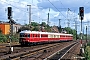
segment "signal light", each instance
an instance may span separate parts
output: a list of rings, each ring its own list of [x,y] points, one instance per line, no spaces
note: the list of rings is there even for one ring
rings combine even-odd
[[[8,16],[12,16],[12,8],[10,7],[8,7]]]
[[[84,17],[84,7],[80,7],[79,9],[79,13],[80,17]]]

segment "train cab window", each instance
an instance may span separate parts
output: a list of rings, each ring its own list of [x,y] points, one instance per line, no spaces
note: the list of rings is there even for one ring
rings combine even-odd
[[[30,34],[27,34],[27,37],[30,37]]]
[[[24,37],[24,33],[20,33],[20,37]]]
[[[27,37],[27,34],[24,34],[24,37]]]
[[[28,34],[20,33],[20,37],[30,37],[30,34]]]

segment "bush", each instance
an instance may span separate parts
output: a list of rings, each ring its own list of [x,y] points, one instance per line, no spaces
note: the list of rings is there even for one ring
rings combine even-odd
[[[90,49],[90,46],[87,46],[85,50],[84,57],[85,55],[85,60],[90,60],[90,51],[89,53]]]
[[[1,43],[5,43],[10,42],[10,37],[9,36],[11,35],[4,35],[0,33],[0,41]],[[18,42],[19,41],[18,36],[18,34],[14,34],[16,35],[11,36],[11,42]]]
[[[6,42],[7,42],[7,37],[4,35],[0,33],[0,42],[3,42],[1,43]]]
[[[8,35],[6,35],[10,43],[10,39],[11,37],[11,42],[18,42],[19,38],[18,40],[18,34],[16,34],[12,36]]]
[[[90,42],[86,44],[88,45],[86,46],[90,46]]]

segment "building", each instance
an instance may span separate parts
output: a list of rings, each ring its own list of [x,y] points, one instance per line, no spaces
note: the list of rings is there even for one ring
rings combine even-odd
[[[8,23],[3,22],[1,23],[0,24],[0,28],[2,32],[2,33],[6,35],[7,34],[9,34],[10,30],[10,24]],[[13,29],[13,34],[17,33],[19,28],[23,26],[19,24],[13,24],[13,28],[12,31]]]
[[[2,33],[6,35],[7,34],[9,34],[10,26],[10,24],[8,23],[0,23],[0,29],[2,32]]]
[[[13,33],[17,33],[18,31],[22,26],[23,25],[17,24],[13,24]]]

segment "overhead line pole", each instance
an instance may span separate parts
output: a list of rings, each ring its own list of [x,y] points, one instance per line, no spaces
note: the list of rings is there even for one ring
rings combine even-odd
[[[75,25],[76,35],[76,41],[77,39],[77,21],[75,21]]]
[[[68,22],[67,23],[69,28],[69,26],[70,22],[68,16],[70,8],[69,10],[69,7],[67,13],[67,18]]]
[[[48,18],[47,25],[49,25],[49,12],[48,14]]]
[[[87,25],[86,27],[86,46],[87,44]]]
[[[59,19],[59,20],[59,28],[61,25],[60,26],[61,19]]]
[[[50,7],[49,10],[48,15],[47,26],[49,25],[49,19],[50,15],[49,17]]]
[[[31,5],[26,5],[29,6],[29,28],[31,25]]]
[[[60,22],[61,19],[59,19],[59,34],[61,31],[60,32],[61,25],[60,24],[61,20]]]

